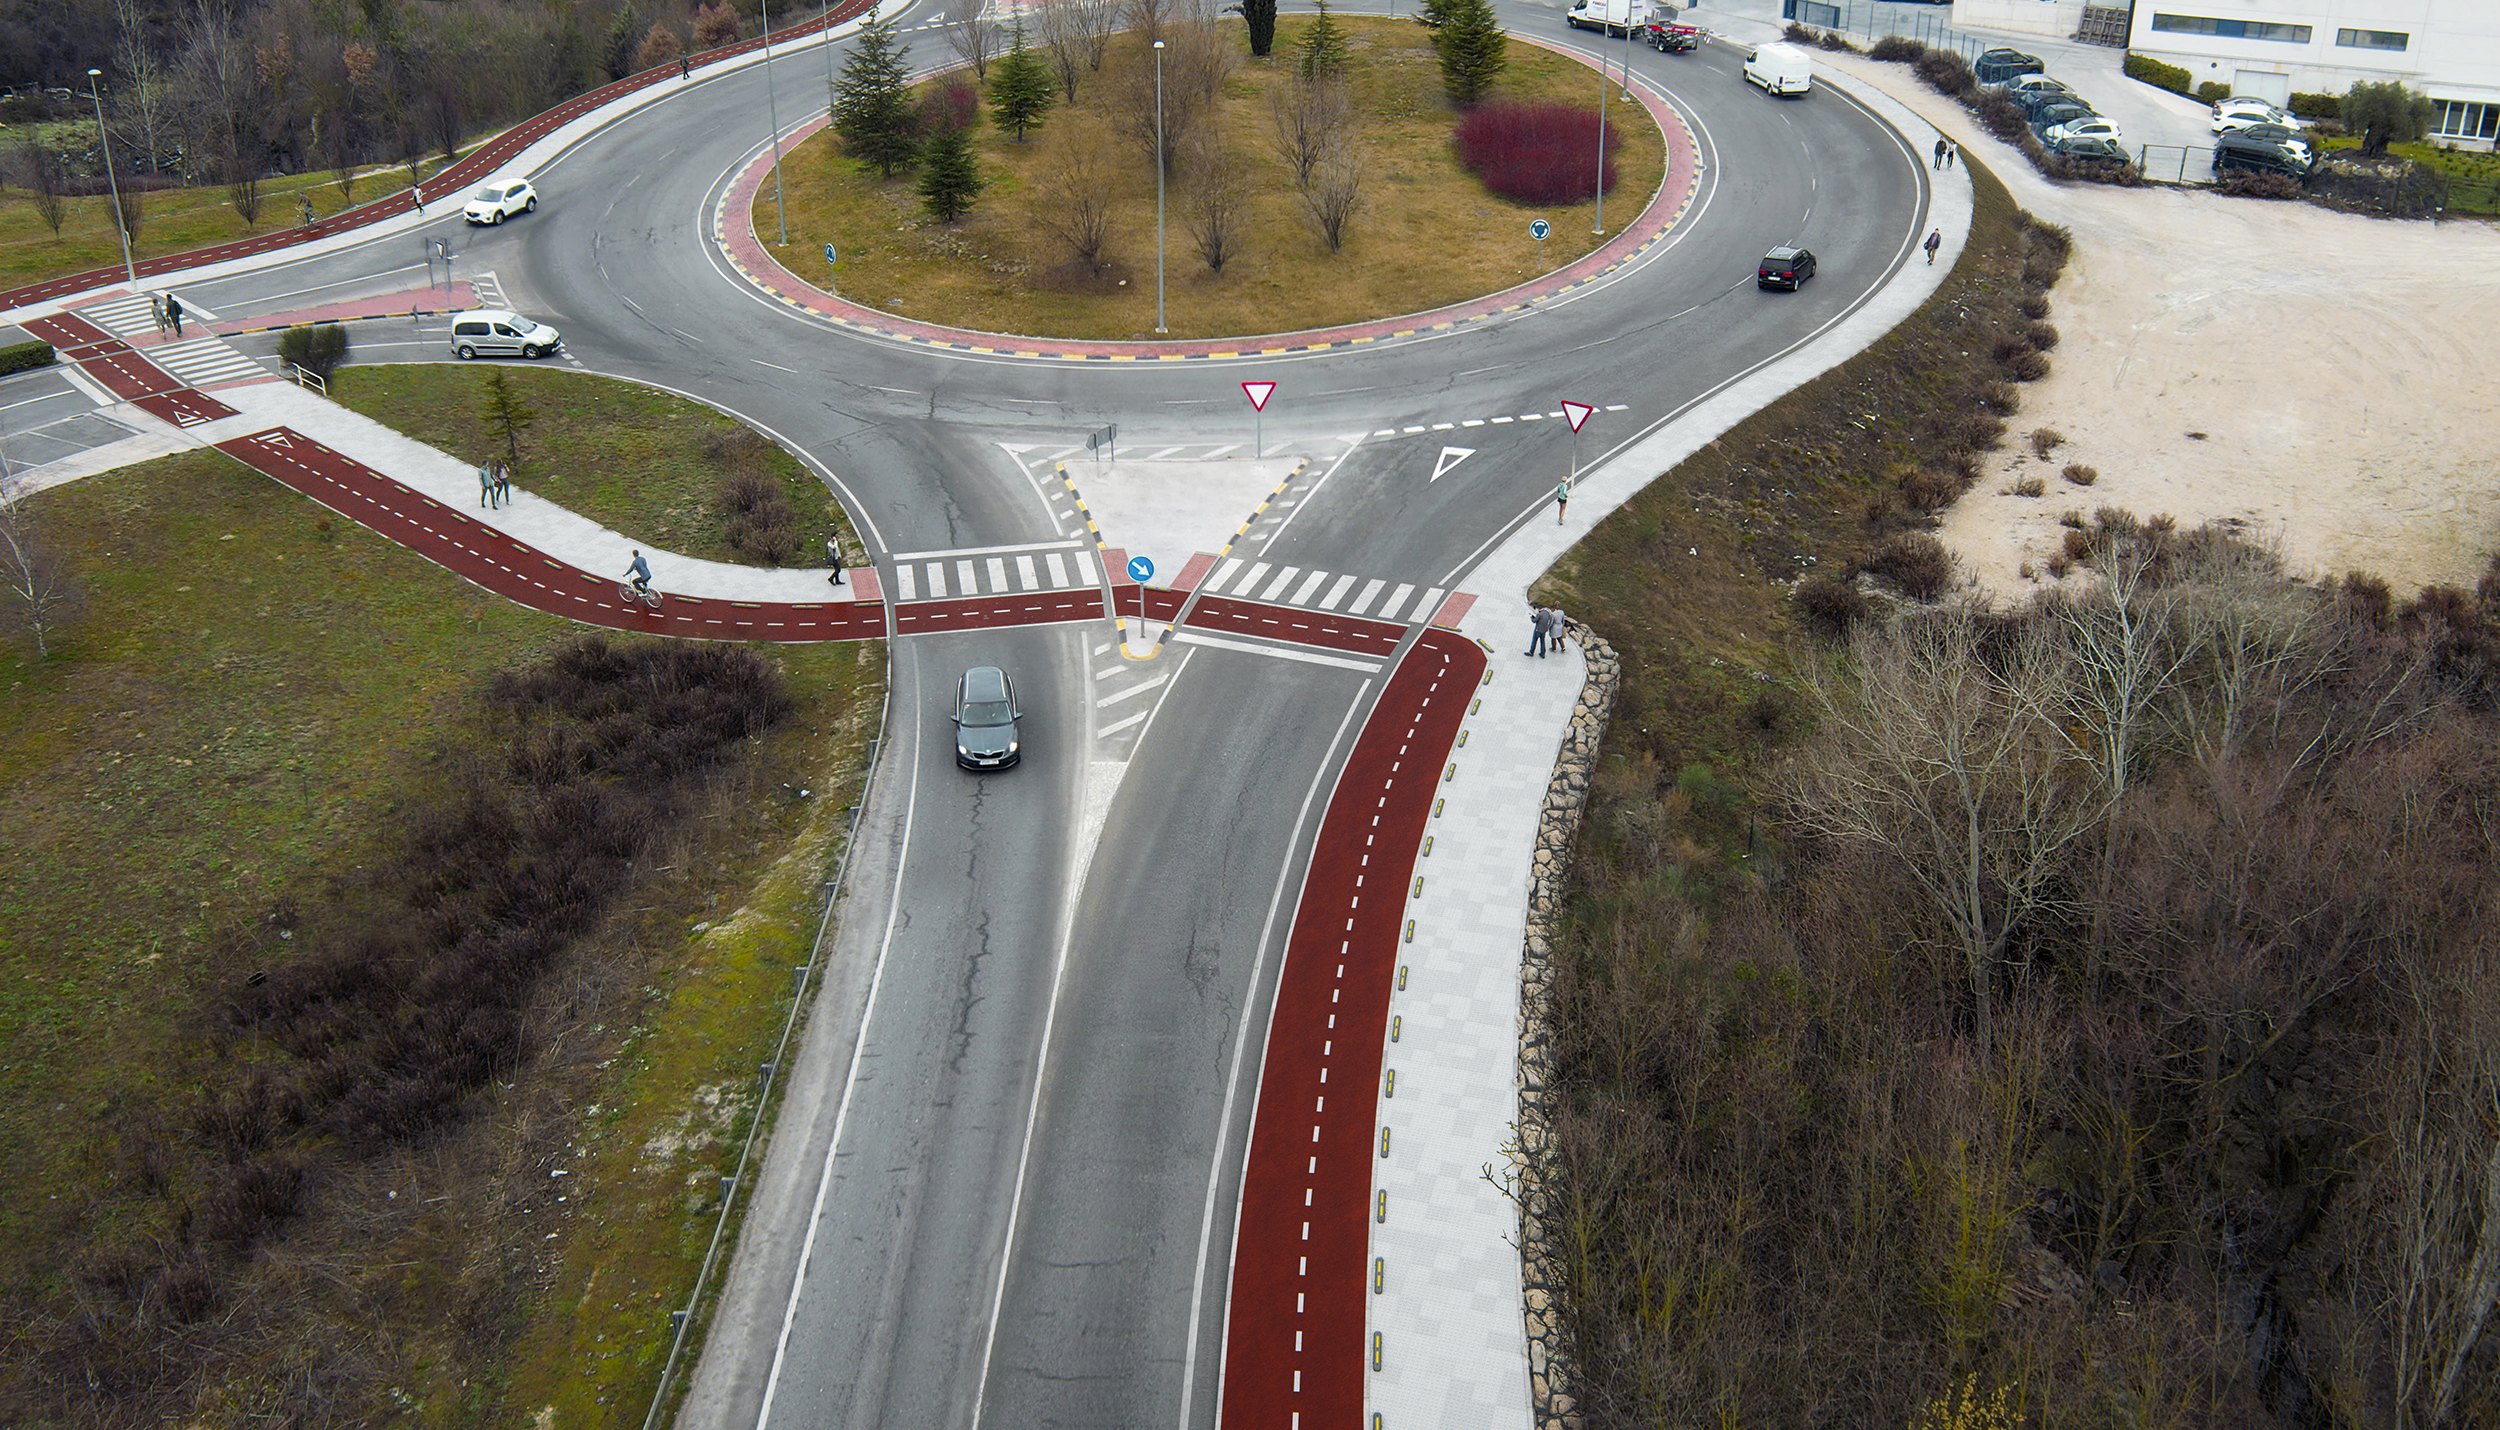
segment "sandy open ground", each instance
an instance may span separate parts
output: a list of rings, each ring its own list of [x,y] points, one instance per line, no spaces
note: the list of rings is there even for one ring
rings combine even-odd
[[[2044,582],[2062,511],[2108,506],[2177,517],[2183,526],[2230,517],[2279,540],[2293,569],[2314,577],[2369,570],[2406,595],[2425,583],[2475,584],[2500,536],[2500,342],[2500,231],[2481,221],[2387,221],[2337,214],[2304,204],[2229,198],[2201,191],[2054,185],[1897,64],[1818,57],[1893,94],[1960,142],[2033,212],[2074,232],[2074,258],[2051,297],[2061,340],[2050,377],[2025,387],[2023,407],[1982,483],[1948,513],[1941,534],[1988,591],[2017,599]],[[2046,464],[2033,458],[2022,438],[2045,426],[2069,439]],[[2070,461],[2098,469],[2094,486],[2072,487],[2057,474]],[[2036,473],[2049,481],[2043,498],[2013,496],[2014,478]]]

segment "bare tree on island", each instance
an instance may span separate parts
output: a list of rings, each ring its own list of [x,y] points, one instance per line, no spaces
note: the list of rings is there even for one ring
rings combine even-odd
[[[1061,127],[1054,147],[1042,166],[1036,185],[1040,202],[1031,208],[1035,225],[1062,242],[1091,277],[1101,277],[1105,267],[1104,253],[1110,234],[1112,166],[1108,154],[1110,139],[1098,125]]]
[[[999,27],[986,16],[988,0],[949,0],[941,24],[948,43],[957,56],[974,68],[976,79],[987,80],[989,60],[997,53],[1000,36]],[[1020,13],[1017,22],[1020,29],[1022,23]]]
[[[47,658],[52,640],[84,611],[84,590],[73,567],[39,542],[25,499],[32,494],[26,482],[7,473],[0,458],[0,621],[32,641],[37,659]]]

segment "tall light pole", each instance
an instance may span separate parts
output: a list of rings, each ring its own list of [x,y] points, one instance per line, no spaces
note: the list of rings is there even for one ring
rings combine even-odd
[[[769,14],[769,0],[763,0],[762,13],[765,62],[764,66],[768,93],[768,114],[772,127],[772,139],[777,218],[779,223],[779,245],[786,246],[788,241],[782,172],[777,105],[771,72],[771,28]]]
[[[1165,294],[1165,172],[1168,166],[1165,152],[1162,65],[1165,42],[1159,39],[1153,42],[1156,70],[1157,205],[1157,333],[1166,333]]]
[[[118,196],[118,186],[111,158],[108,130],[102,113],[97,85],[101,69],[91,68],[88,72],[91,95],[99,125],[99,135],[114,208],[114,221],[124,254],[126,274],[130,288],[138,289],[128,234]]]
[[[1600,125],[1597,141],[1596,166],[1596,200],[1594,234],[1604,235],[1603,214],[1604,192],[1603,180],[1605,164],[1607,105],[1611,95],[1611,86],[1601,48],[1601,63],[1599,68],[1600,90]]]

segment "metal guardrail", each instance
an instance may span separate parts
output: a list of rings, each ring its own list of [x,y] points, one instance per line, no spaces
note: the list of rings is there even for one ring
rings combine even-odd
[[[829,945],[838,926],[837,915],[860,823],[873,789],[890,717],[893,679],[889,642],[885,693],[876,734],[869,740],[863,782],[856,802],[850,808],[840,856],[831,878],[823,885],[824,903],[808,962],[795,968],[791,1005],[770,1061],[761,1065],[757,1106],[733,1173],[723,1180],[721,1208],[703,1261],[682,1308],[668,1312],[669,1349],[642,1427],[655,1430],[663,1423],[685,1353],[697,1329],[703,1305],[740,1204],[739,1193],[751,1191],[754,1178],[749,1175],[775,1111],[772,1100],[810,991],[829,954]]]
[[[327,397],[326,382],[322,377],[299,365],[291,362],[288,365],[290,378],[300,387],[307,388]]]

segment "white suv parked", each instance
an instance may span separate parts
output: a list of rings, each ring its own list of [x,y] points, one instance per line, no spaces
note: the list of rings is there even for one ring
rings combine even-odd
[[[455,356],[464,360],[479,356],[514,355],[530,359],[559,350],[562,340],[557,330],[508,310],[480,310],[455,314],[450,343]]]

